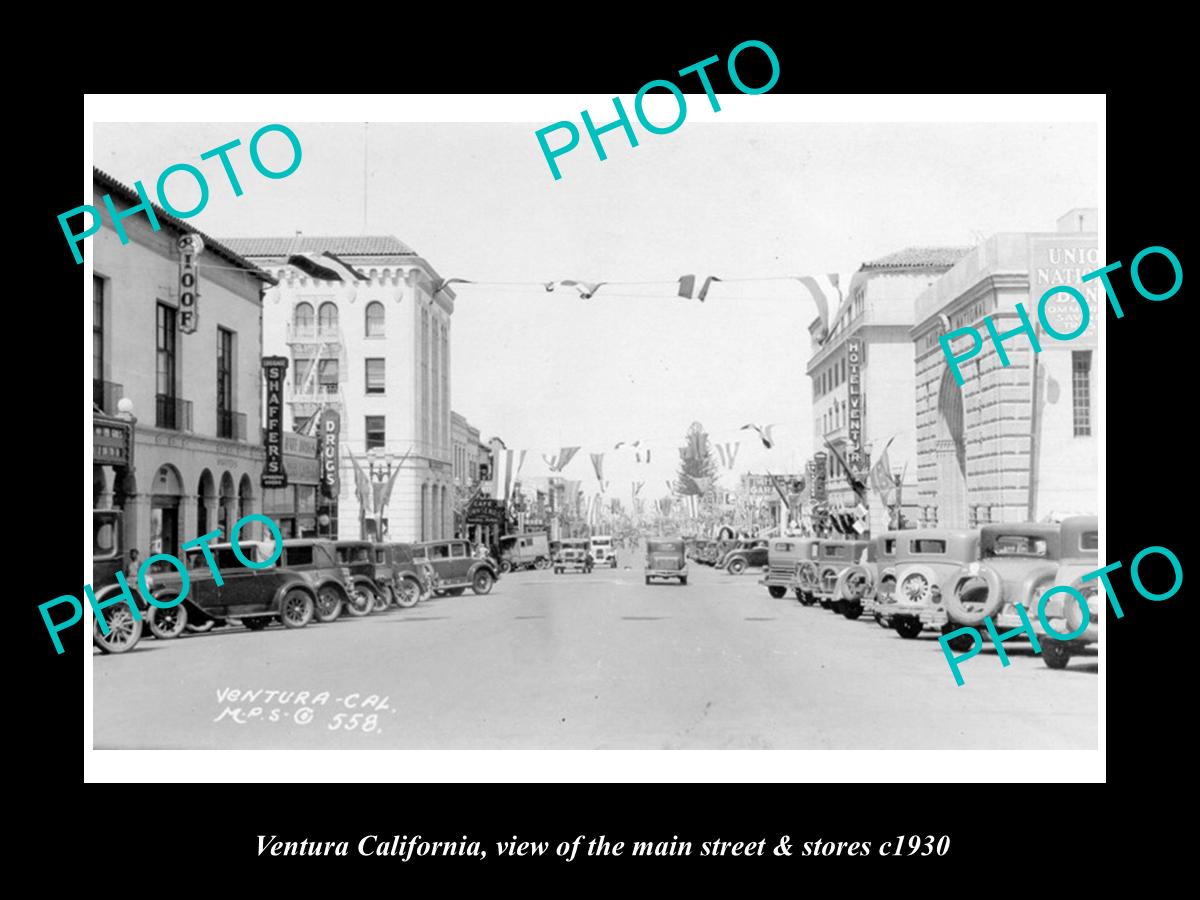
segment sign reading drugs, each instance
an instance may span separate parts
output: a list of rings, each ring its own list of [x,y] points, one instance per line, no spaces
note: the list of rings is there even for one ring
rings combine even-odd
[[[197,234],[185,234],[178,240],[178,248],[180,252],[179,267],[179,298],[178,329],[181,334],[193,334],[198,328],[198,265],[195,258],[204,250],[203,240]]]
[[[862,401],[861,380],[862,346],[860,339],[850,339],[846,341],[847,355],[848,415],[848,436],[849,446],[847,456],[847,464],[853,469],[860,469],[862,465]]]
[[[339,472],[339,457],[340,415],[336,410],[327,409],[322,412],[319,424],[320,456],[321,466],[321,483],[327,497],[337,497],[340,489]]]
[[[263,358],[262,363],[266,385],[266,426],[264,432],[264,440],[266,456],[261,481],[263,488],[283,488],[288,484],[283,455],[282,404],[283,382],[287,371],[289,360],[285,357],[273,356]]]

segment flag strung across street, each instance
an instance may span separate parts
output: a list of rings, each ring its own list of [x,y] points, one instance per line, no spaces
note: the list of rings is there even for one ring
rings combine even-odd
[[[771,449],[774,445],[772,437],[772,432],[774,428],[774,424],[769,424],[762,426],[752,423],[742,426],[741,430],[747,430],[752,429],[757,432],[763,444],[766,449]]]

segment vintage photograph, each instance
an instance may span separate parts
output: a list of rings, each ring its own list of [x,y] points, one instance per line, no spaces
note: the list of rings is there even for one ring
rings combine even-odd
[[[551,168],[535,133],[550,121],[403,123],[382,103],[376,121],[96,122],[92,142],[92,192],[64,253],[77,249],[90,276],[93,592],[106,605],[92,632],[92,737],[96,750],[405,749],[1094,750],[1098,745],[1099,631],[1096,584],[1078,579],[1100,566],[1098,419],[1103,284],[1082,277],[1101,267],[1097,126],[1078,122],[753,122],[691,119],[671,134],[588,133]],[[1064,594],[1039,602],[1054,585],[1077,586],[1089,609]]]

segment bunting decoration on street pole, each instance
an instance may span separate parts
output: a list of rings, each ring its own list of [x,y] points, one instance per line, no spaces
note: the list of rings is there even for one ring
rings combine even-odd
[[[772,436],[774,424],[769,424],[765,426],[760,426],[751,422],[741,427],[740,431],[752,429],[757,432],[765,448],[770,450],[774,446]]]
[[[359,505],[359,515],[360,533],[365,535],[365,519],[372,506],[373,492],[371,484],[367,475],[362,469],[353,453],[349,453],[355,477],[356,494]]]
[[[389,503],[394,484],[404,463],[412,452],[410,448],[395,466],[386,482],[373,485],[374,491],[374,510],[376,521],[382,521],[384,511]]]
[[[734,468],[735,462],[740,446],[740,442],[728,442],[722,444],[718,442],[715,446],[721,465],[730,470]]]
[[[594,453],[590,454],[591,461],[596,475],[597,481],[603,484],[603,465],[604,453]]]
[[[581,299],[590,299],[606,282],[592,283],[573,280],[563,280],[559,283],[565,286],[571,286],[576,287],[579,292]]]
[[[888,449],[894,439],[894,435],[888,442],[869,474],[870,483],[879,494],[885,506],[893,506],[892,494],[895,489],[896,484],[888,458]]]

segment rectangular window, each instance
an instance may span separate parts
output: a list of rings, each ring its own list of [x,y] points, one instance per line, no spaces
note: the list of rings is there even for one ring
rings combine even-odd
[[[1090,380],[1092,351],[1072,351],[1072,380],[1074,436],[1092,436],[1090,401]]]
[[[313,562],[313,545],[300,545],[286,548],[286,566],[310,566]]]
[[[385,360],[381,358],[366,358],[365,363],[365,393],[370,394],[385,394]]]
[[[383,449],[385,445],[385,416],[365,416],[366,444],[366,450],[377,449]]]
[[[317,380],[319,392],[328,395],[338,394],[339,384],[339,361],[335,359],[324,359],[319,361]]]
[[[233,332],[218,326],[217,337],[217,436],[223,438],[234,438],[234,431],[232,400],[233,355]]]
[[[172,307],[159,302],[156,309],[156,427],[173,429],[178,427],[178,405],[176,401],[176,364],[176,310]]]
[[[99,277],[93,276],[93,378],[94,382],[102,382],[105,376],[104,365],[104,280]],[[104,402],[103,389],[94,389],[93,401],[103,406]],[[114,410],[104,410],[110,413]]]
[[[944,554],[946,551],[946,541],[934,539],[917,539],[910,542],[910,552],[917,554]]]

